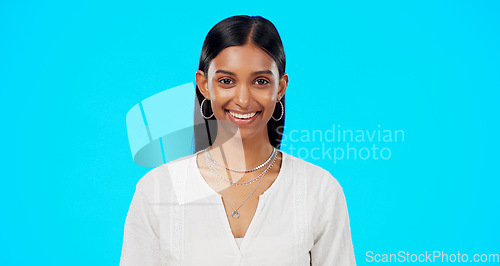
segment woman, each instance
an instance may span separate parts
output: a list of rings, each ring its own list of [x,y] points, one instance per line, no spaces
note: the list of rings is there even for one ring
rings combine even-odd
[[[210,30],[203,45],[199,68],[196,73],[197,93],[200,109],[195,113],[203,117],[205,123],[195,129],[196,153],[154,168],[139,181],[127,216],[121,260],[121,265],[340,265],[344,266],[355,265],[347,207],[341,186],[329,172],[317,166],[278,150],[280,145],[285,114],[284,98],[289,76],[285,72],[285,54],[279,34],[271,22],[259,16],[234,16],[221,21]]]

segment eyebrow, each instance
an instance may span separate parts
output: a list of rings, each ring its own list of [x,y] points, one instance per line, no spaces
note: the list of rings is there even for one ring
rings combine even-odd
[[[273,75],[273,72],[270,70],[263,70],[261,71],[257,71],[252,73],[252,76],[263,74],[268,74]],[[218,74],[216,73],[222,73],[231,75],[236,76],[236,74],[230,71],[224,70],[218,70],[214,73]]]

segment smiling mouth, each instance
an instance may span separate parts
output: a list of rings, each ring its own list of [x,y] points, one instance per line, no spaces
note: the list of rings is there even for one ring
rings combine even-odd
[[[225,111],[229,113],[229,114],[235,118],[240,119],[249,119],[255,116],[261,112],[262,111],[258,111],[246,113],[238,113],[228,110]]]

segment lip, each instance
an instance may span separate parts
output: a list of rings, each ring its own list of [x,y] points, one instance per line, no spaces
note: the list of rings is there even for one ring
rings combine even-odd
[[[226,111],[229,111],[240,114],[247,114],[255,112],[261,112],[257,110],[253,111],[246,111],[246,112],[235,110],[226,109]]]
[[[256,112],[258,113],[251,118],[249,119],[240,119],[233,116],[229,113],[229,111],[229,110],[225,110],[226,115],[227,115],[229,120],[238,125],[246,125],[250,124],[254,121],[261,115],[261,111],[243,112],[239,111],[231,110],[230,111],[235,113],[242,114],[246,114]]]

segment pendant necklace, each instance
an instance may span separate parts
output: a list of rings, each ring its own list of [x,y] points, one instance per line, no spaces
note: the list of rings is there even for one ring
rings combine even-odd
[[[233,210],[232,215],[231,213],[232,218],[237,219],[240,215],[237,210],[241,207],[244,203],[255,191],[259,185],[263,178],[262,177],[270,170],[274,163],[276,159],[276,153],[274,153],[272,159],[271,163],[269,165],[263,172],[260,176],[259,180],[257,184],[253,190],[237,208],[234,208],[233,206],[226,197],[222,191],[215,176],[213,176],[214,181],[215,181],[218,188],[222,195],[226,200],[229,204]],[[214,174],[218,174],[220,175],[215,168],[211,165],[207,156],[205,152],[205,159],[211,170]]]

